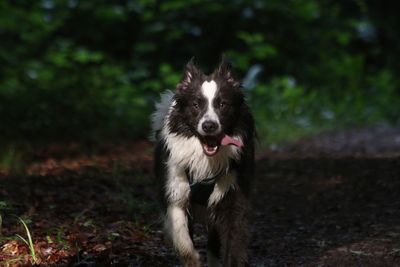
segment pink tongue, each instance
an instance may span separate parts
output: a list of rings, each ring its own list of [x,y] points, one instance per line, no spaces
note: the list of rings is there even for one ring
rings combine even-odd
[[[243,143],[239,140],[233,138],[227,135],[225,135],[221,141],[221,145],[234,145],[240,148],[243,147]]]

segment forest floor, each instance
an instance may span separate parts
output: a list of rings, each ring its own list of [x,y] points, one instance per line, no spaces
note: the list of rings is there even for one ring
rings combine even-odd
[[[295,142],[278,148],[259,151],[257,155],[257,165],[253,196],[252,241],[250,248],[250,266],[400,266],[400,128],[377,127],[328,133]],[[51,145],[33,148],[29,155],[20,158],[24,163],[16,168],[0,168],[0,266],[25,266],[34,263],[44,266],[178,266],[178,261],[171,248],[164,244],[158,203],[157,186],[152,173],[152,145],[145,141],[125,141],[117,143],[97,145],[72,143]],[[17,235],[27,238],[27,233],[19,219],[20,217],[27,223],[35,253],[35,260],[28,246]],[[205,238],[197,233],[194,238],[204,260],[205,256]]]

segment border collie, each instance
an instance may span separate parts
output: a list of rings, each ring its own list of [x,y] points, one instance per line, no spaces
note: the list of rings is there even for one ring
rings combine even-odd
[[[193,222],[198,221],[204,223],[208,233],[207,256],[208,266],[247,266],[247,247],[249,240],[248,224],[249,202],[249,185],[253,175],[254,163],[254,127],[253,118],[245,101],[240,82],[233,76],[230,64],[224,57],[218,68],[210,75],[206,75],[194,65],[192,59],[187,65],[182,79],[177,85],[175,93],[168,91],[163,94],[152,117],[153,129],[156,138],[155,161],[156,176],[163,182],[162,196],[165,209],[164,227],[167,239],[171,242],[178,254],[183,266],[201,266],[199,253],[195,249],[192,239]]]

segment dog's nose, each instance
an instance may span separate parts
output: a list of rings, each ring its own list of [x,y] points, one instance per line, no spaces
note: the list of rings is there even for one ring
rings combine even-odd
[[[203,129],[205,133],[211,134],[215,132],[217,130],[218,126],[218,124],[216,122],[212,121],[208,120],[210,121],[204,121],[202,125],[202,129]]]

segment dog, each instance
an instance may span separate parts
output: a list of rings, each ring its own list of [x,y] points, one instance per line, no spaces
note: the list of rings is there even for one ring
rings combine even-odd
[[[250,208],[249,201],[250,186],[254,171],[254,146],[255,130],[253,118],[245,99],[241,84],[235,77],[230,63],[226,58],[222,58],[221,62],[212,74],[206,75],[194,64],[193,59],[187,63],[183,77],[176,87],[175,92],[168,91],[161,95],[161,100],[156,105],[156,110],[152,116],[152,126],[155,137],[155,175],[163,182],[162,195],[165,211],[164,228],[167,240],[171,242],[177,253],[183,266],[201,267],[200,256],[193,245],[193,223],[198,221],[205,224],[208,236],[207,249],[207,258],[208,266],[248,266],[247,248],[249,243],[248,217]]]

